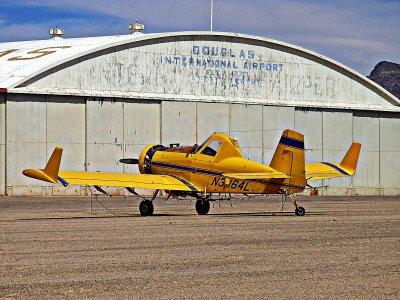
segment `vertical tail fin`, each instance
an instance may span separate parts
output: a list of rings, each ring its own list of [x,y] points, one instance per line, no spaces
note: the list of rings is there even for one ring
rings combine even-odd
[[[305,170],[304,138],[304,136],[298,132],[286,129],[283,133],[270,164],[270,167],[274,168],[274,169],[288,174],[291,178],[285,180],[284,183],[288,193],[299,192],[303,191],[306,185]]]
[[[357,166],[359,156],[361,148],[361,144],[359,143],[353,142],[351,146],[340,164],[341,167],[345,169],[352,175],[354,174]]]

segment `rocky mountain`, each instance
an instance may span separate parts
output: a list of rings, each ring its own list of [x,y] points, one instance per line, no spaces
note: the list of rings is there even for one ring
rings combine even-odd
[[[382,61],[377,64],[372,71],[368,78],[372,80],[387,90],[395,96],[400,99],[400,64],[392,63],[393,62]]]

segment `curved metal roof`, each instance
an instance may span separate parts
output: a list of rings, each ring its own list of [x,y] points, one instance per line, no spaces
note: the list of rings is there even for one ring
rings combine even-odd
[[[13,88],[23,83],[27,80],[57,66],[80,57],[86,54],[94,52],[120,44],[129,43],[138,39],[142,34],[99,37],[75,38],[69,39],[57,38],[46,40],[28,41],[18,42],[0,43],[0,88]],[[49,55],[39,56],[46,51],[56,51]]]
[[[177,38],[188,38],[192,36],[207,37],[217,37],[241,39],[250,43],[263,43],[281,50],[290,52],[297,55],[306,57],[317,62],[325,65],[355,80],[360,82],[386,99],[395,106],[400,106],[400,100],[377,84],[359,73],[329,58],[309,50],[293,45],[279,41],[262,37],[242,34],[219,32],[198,32],[178,32],[154,34],[143,34],[139,33],[128,35],[97,37],[75,38],[70,39],[54,38],[46,40],[0,43],[0,90],[8,89],[10,92],[31,79],[44,73],[89,54],[120,46],[147,40],[153,40],[154,43],[160,42],[164,39]],[[53,51],[50,56],[44,53]]]

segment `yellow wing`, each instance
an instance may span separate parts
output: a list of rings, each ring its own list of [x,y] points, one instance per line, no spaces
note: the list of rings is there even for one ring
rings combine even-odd
[[[345,156],[340,164],[329,162],[311,163],[305,165],[305,175],[308,180],[315,180],[331,178],[346,176],[351,176],[355,174],[356,169],[361,148],[361,143],[352,143],[351,147],[350,147]]]
[[[58,180],[61,184],[90,185],[124,187],[132,187],[150,189],[160,189],[186,191],[198,191],[198,189],[189,182],[180,177],[167,175],[143,174],[105,173],[107,172],[89,172],[67,171],[59,171]]]
[[[32,169],[27,169],[23,171],[23,175],[33,178],[57,184],[58,183],[62,184],[66,187],[68,184],[85,185],[110,186],[121,187],[132,187],[154,189],[179,190],[182,191],[199,191],[199,189],[181,177],[169,175],[141,174],[130,174],[116,173],[94,172],[66,171],[59,171],[59,169],[62,153],[62,147],[56,147],[44,170]]]
[[[249,180],[253,179],[256,180],[262,180],[280,178],[291,178],[287,174],[282,172],[276,171],[277,172],[263,173],[224,173],[223,176],[234,179]]]

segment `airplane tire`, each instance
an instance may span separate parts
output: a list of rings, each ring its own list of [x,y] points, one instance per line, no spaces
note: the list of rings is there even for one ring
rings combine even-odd
[[[139,211],[142,216],[149,216],[153,215],[154,209],[153,203],[149,200],[142,200],[139,206]]]
[[[296,206],[295,213],[297,216],[304,216],[306,211],[305,210],[302,206],[298,206],[297,208]]]
[[[210,209],[210,202],[207,200],[197,200],[196,203],[196,212],[200,215],[204,215],[208,214],[208,213]]]

